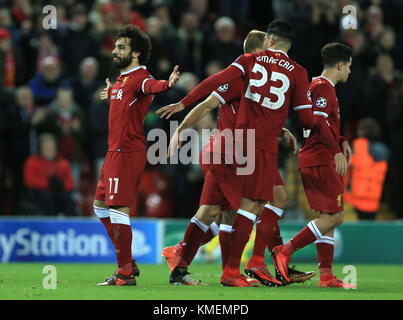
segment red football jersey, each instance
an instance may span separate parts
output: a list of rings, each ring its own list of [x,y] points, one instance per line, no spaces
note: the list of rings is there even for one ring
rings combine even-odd
[[[340,135],[340,113],[338,101],[334,84],[324,76],[314,78],[309,87],[309,92],[312,102],[315,125],[311,130],[304,130],[304,140],[298,156],[299,167],[311,167],[325,165],[334,165],[334,154],[341,152],[340,143],[343,139]]]
[[[239,108],[239,104],[242,94],[243,85],[240,79],[227,84],[222,85],[212,92],[213,95],[218,98],[221,104],[218,111],[217,128],[219,130],[230,129],[234,129],[235,122],[237,114]]]
[[[308,122],[312,122],[311,103],[308,98],[308,78],[306,70],[294,61],[283,51],[270,49],[259,53],[246,54],[239,57],[232,65],[238,68],[242,71],[245,91],[241,100],[240,106],[236,122],[236,128],[247,129],[255,129],[255,147],[269,152],[278,153],[278,137],[285,123],[288,113],[290,104],[298,111],[302,110],[306,111],[309,110]],[[299,115],[301,119],[300,111]]]
[[[121,73],[113,87],[109,89],[110,106],[109,115],[109,130],[108,139],[109,151],[131,152],[133,151],[146,150],[143,124],[153,98],[153,94],[169,90],[167,81],[159,81],[154,79],[147,70],[145,66],[138,66]]]
[[[303,127],[309,128],[313,126],[312,105],[307,96],[309,83],[306,70],[288,57],[283,51],[269,49],[258,53],[242,54],[236,61],[224,70],[206,79],[189,93],[181,102],[187,106],[208,94],[220,85],[241,79],[243,83],[241,100],[235,128],[255,130],[255,147],[277,154],[278,146],[278,136],[288,115],[289,105],[293,105],[298,114]]]
[[[227,84],[222,85],[211,93],[220,101],[221,105],[219,107],[216,129],[219,131],[212,135],[210,139],[207,143],[211,145],[206,150],[209,152],[216,152],[220,150],[221,153],[233,154],[234,147],[233,144],[233,137],[234,139],[233,131],[235,127],[235,122],[242,94],[243,82],[239,79]],[[214,143],[216,143],[221,140],[219,147],[218,144],[214,149]]]

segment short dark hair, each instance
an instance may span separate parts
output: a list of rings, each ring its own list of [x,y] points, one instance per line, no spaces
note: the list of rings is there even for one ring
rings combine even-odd
[[[251,30],[247,35],[244,41],[244,53],[250,53],[257,49],[258,48],[262,48],[265,38],[265,33],[261,31],[255,30]]]
[[[140,65],[145,65],[149,61],[151,53],[151,41],[148,35],[144,32],[137,26],[129,24],[120,29],[117,35],[117,39],[122,38],[130,38],[130,46],[133,52],[141,52],[139,57],[139,61]]]
[[[350,47],[343,43],[337,42],[333,42],[335,43],[329,43],[324,46],[321,50],[321,56],[324,67],[331,67],[340,62],[346,63],[349,62],[352,55],[352,50]]]
[[[284,41],[291,43],[294,41],[295,34],[293,26],[289,23],[285,21],[279,20],[273,20],[269,25],[267,29],[267,34],[268,36],[273,35],[271,36],[277,37]]]

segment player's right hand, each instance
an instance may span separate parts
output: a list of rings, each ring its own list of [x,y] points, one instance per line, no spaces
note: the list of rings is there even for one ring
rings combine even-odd
[[[106,85],[107,85],[100,93],[100,99],[103,100],[107,100],[109,97],[108,92],[110,87],[112,87],[112,85],[110,81],[109,82],[109,78],[106,78]]]
[[[342,152],[335,154],[334,159],[336,167],[336,173],[342,176],[343,176],[347,173],[348,165],[347,160],[345,156]]]
[[[159,114],[161,114],[160,118],[162,118],[166,117],[166,119],[169,119],[172,115],[185,109],[185,105],[183,103],[179,102],[180,103],[176,103],[165,106],[159,109],[154,113]]]

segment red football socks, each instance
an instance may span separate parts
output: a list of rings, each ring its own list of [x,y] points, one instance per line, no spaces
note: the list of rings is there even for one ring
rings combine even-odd
[[[263,210],[258,219],[256,226],[256,233],[253,252],[250,262],[252,261],[255,264],[264,264],[264,257],[266,248],[270,243],[275,233],[278,228],[278,221],[280,216],[273,211],[271,207],[265,206],[264,210]]]
[[[274,247],[279,245],[283,245],[283,240],[280,233],[280,229],[278,223],[277,223],[275,227],[276,229],[274,234],[271,240],[268,244],[268,249],[270,253]]]
[[[223,224],[220,224],[219,239],[220,246],[221,250],[222,265],[222,269],[224,269],[227,262],[232,242],[231,241],[232,226]]]
[[[315,242],[317,250],[318,262],[320,277],[323,280],[329,278],[332,274],[332,266],[334,253],[334,249],[335,241],[333,237],[323,236]]]
[[[209,229],[207,225],[202,222],[194,217],[193,217],[186,230],[184,236],[183,240],[181,243],[182,249],[181,256],[177,264],[177,267],[187,268],[192,261],[196,254],[200,246],[205,243],[206,234]]]
[[[114,226],[111,222],[109,217],[105,217],[107,218],[100,218],[100,219],[104,226],[107,232],[107,233],[113,244],[114,245],[115,245],[113,237]]]
[[[233,224],[232,233],[232,242],[230,255],[227,260],[226,267],[237,269],[239,270],[242,254],[247,242],[248,242],[254,223],[256,216],[253,214],[240,209],[239,209]]]
[[[123,224],[116,224],[114,234],[115,248],[119,270],[120,273],[127,275],[131,273],[132,269],[131,262],[133,258],[132,257],[131,247],[132,243],[132,230],[130,226]]]
[[[285,247],[289,252],[291,254],[295,251],[300,249],[304,247],[318,239],[322,236],[320,232],[313,221],[312,221],[308,223],[308,225],[295,236],[286,244],[285,243]]]

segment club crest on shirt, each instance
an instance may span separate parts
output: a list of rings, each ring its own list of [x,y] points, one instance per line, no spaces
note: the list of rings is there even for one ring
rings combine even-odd
[[[221,85],[218,89],[218,91],[223,92],[227,91],[228,87],[228,84],[223,84],[225,85]]]
[[[122,80],[122,83],[120,87],[124,87],[126,81],[127,81],[129,77],[127,76],[123,78],[125,79]]]
[[[322,108],[326,107],[327,102],[325,98],[323,97],[321,97],[317,99],[316,104],[317,107]]]

